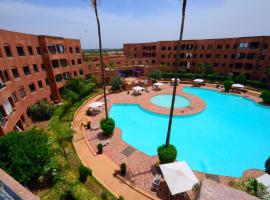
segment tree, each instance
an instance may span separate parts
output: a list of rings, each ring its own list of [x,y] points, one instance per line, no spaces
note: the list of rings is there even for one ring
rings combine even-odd
[[[226,80],[225,82],[224,80],[224,86],[225,92],[229,92],[234,82],[230,80]]]
[[[40,102],[29,107],[27,110],[28,115],[32,118],[32,120],[36,121],[40,121],[49,120],[52,115],[54,108],[54,107],[49,104],[46,100],[42,100],[44,101],[40,101]]]
[[[265,172],[270,175],[270,157],[266,160],[265,165]]]
[[[159,70],[154,70],[156,71],[152,71],[150,74],[150,77],[155,81],[160,80],[162,77],[162,72]]]
[[[243,73],[239,74],[240,75],[236,78],[236,82],[237,81],[240,83],[244,84],[246,82],[246,78],[245,74],[241,74]]]
[[[263,100],[264,103],[269,104],[270,104],[270,91],[266,90],[262,91],[262,92],[260,96]]]
[[[0,168],[4,169],[5,171],[21,183],[25,185],[35,184],[39,177],[48,177],[51,173],[53,168],[52,157],[53,159],[53,154],[49,144],[48,137],[46,133],[39,129],[32,129],[24,133],[18,132],[12,132],[0,138]]]
[[[110,73],[112,77],[112,72],[115,68],[114,62],[110,62],[109,65]]]
[[[208,74],[212,73],[212,66],[214,66],[210,63],[204,62],[206,63],[203,63],[199,64],[199,70],[203,75],[204,76],[206,75],[204,74]]]
[[[175,160],[177,153],[176,148],[172,145],[170,145],[170,139],[172,123],[174,108],[176,93],[176,91],[178,83],[178,71],[179,71],[178,67],[175,67],[175,73],[172,99],[170,111],[169,121],[168,125],[168,129],[166,139],[166,144],[158,148],[158,152],[159,157],[160,161],[162,161],[162,157],[160,157],[161,155],[159,152],[160,152],[160,148],[164,150],[170,154],[170,158],[174,158]],[[180,35],[178,44],[180,47],[182,42],[184,29],[185,18],[186,6],[187,0],[183,0],[182,5],[182,17],[181,22]],[[169,149],[173,149],[173,151],[166,151],[167,150],[171,150]],[[171,162],[174,159],[170,159]],[[179,63],[179,59],[178,62],[175,63]]]
[[[96,19],[98,31],[99,45],[99,58],[101,70],[102,77],[103,91],[105,107],[105,114],[107,120],[108,118],[108,113],[107,104],[106,91],[105,82],[104,69],[103,60],[102,47],[101,30],[99,16],[98,12],[98,8],[97,8],[99,0],[90,0],[90,2],[93,8],[94,8]]]
[[[176,93],[178,76],[178,67],[175,67],[175,77],[173,91],[172,101],[170,111],[170,115],[169,119],[168,130],[166,140],[166,146],[168,147],[170,144],[170,136],[171,132],[172,120],[173,116],[174,108]],[[183,0],[182,5],[182,16],[180,32],[179,45],[180,46],[182,42],[184,29],[185,17],[186,6],[187,0]]]
[[[110,79],[110,84],[112,88],[113,91],[116,91],[121,89],[122,85],[122,81],[120,77],[112,77],[111,81]]]

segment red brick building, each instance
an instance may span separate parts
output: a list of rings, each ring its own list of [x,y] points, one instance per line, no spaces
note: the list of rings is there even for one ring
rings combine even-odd
[[[132,44],[124,44],[124,55],[129,59],[135,59],[146,63],[151,67],[167,66],[168,70],[173,69],[173,66],[179,66],[182,71],[193,72],[198,72],[198,65],[202,63],[211,63],[213,67],[214,72],[220,75],[226,75],[229,73],[233,73],[235,77],[241,74],[245,74],[248,79],[258,80],[265,82],[270,79],[266,72],[269,67],[270,69],[270,36],[260,36],[256,37],[242,37],[238,38],[216,39],[192,40],[184,40],[180,47],[178,41],[166,41]]]
[[[69,39],[58,37],[39,35],[40,36],[7,31],[5,30],[0,30],[0,136],[15,129],[23,130],[25,125],[31,122],[26,113],[29,106],[38,102],[41,100],[46,99],[50,102],[60,102],[60,96],[59,91],[65,86],[65,81],[71,77],[75,77],[84,76],[91,73],[88,66],[83,63],[83,58],[80,41],[75,39]]]

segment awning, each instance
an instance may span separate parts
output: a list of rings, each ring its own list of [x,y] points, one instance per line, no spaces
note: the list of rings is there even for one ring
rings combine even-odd
[[[234,85],[233,83],[232,88],[244,88],[244,85],[237,83],[235,84]]]
[[[270,192],[270,175],[266,174],[263,175],[255,179],[257,180],[257,181],[262,184],[266,187],[268,192]]]
[[[183,162],[177,162],[166,164],[160,165],[160,168],[171,193],[173,195],[185,192],[192,190],[193,186],[200,181],[198,181],[198,180],[190,168],[185,161],[181,161]]]
[[[202,79],[196,79],[194,80],[193,81],[193,82],[200,83],[204,82],[204,80]]]
[[[145,89],[143,87],[138,86],[131,88],[136,91],[143,91]]]
[[[163,83],[159,82],[156,83],[152,85],[156,86],[160,86],[165,85]]]

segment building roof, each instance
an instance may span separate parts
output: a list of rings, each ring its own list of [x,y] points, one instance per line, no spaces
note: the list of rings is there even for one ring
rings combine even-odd
[[[202,182],[200,192],[198,199],[199,200],[222,200],[220,199],[233,200],[239,199],[244,200],[257,200],[259,199],[255,197],[250,195],[245,192],[238,190],[232,188],[224,185],[220,183],[217,183],[211,180],[207,179],[206,179]]]

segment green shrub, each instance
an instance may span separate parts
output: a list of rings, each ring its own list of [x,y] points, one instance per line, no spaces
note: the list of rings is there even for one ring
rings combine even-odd
[[[118,199],[119,200],[124,200],[124,198],[121,194]]]
[[[270,157],[266,160],[265,165],[265,172],[270,175]]]
[[[104,153],[103,152],[103,146],[100,142],[97,146],[98,152],[100,154]]]
[[[245,74],[239,74],[239,75],[236,79],[236,81],[243,84],[246,83],[246,78]]]
[[[92,110],[88,109],[86,112],[87,117],[88,116],[92,116],[92,112],[93,114]]]
[[[224,81],[224,84],[225,92],[229,92],[234,82],[229,80],[225,80],[227,81]]]
[[[251,195],[258,197],[260,199],[269,199],[270,197],[269,193],[267,192],[267,188],[262,184],[257,181],[257,180],[253,178],[251,179],[250,179],[246,182],[245,183],[246,191]]]
[[[79,180],[83,183],[85,183],[87,179],[88,176],[92,175],[92,171],[88,168],[81,164],[78,169],[79,175]]]
[[[35,184],[39,178],[44,177],[51,177],[54,169],[54,163],[53,161],[54,157],[49,142],[48,135],[42,130],[34,128],[26,132],[11,132],[4,136],[0,137],[0,167],[4,170],[10,175],[22,184],[25,185]]]
[[[53,111],[53,106],[52,106],[45,100],[42,101],[29,107],[27,111],[28,115],[35,121],[40,121],[49,120],[52,115]]]
[[[172,145],[166,146],[167,145],[163,145],[159,147],[158,148],[158,156],[161,164],[164,164],[174,162],[177,156],[177,152],[176,148]]]
[[[270,104],[270,91],[266,90],[264,90],[261,94],[260,96],[263,100],[264,103]]]
[[[107,200],[108,198],[107,194],[104,190],[101,194],[101,199],[103,200]]]
[[[120,77],[112,77],[110,81],[110,86],[112,87],[112,91],[117,91],[121,89],[122,85],[122,81]]]
[[[120,174],[123,176],[127,175],[126,174],[126,168],[127,168],[125,163],[122,163],[120,167]]]
[[[115,127],[115,122],[112,118],[108,118],[106,121],[106,119],[102,119],[100,122],[101,129],[103,130],[104,135],[108,137],[112,135]]]

